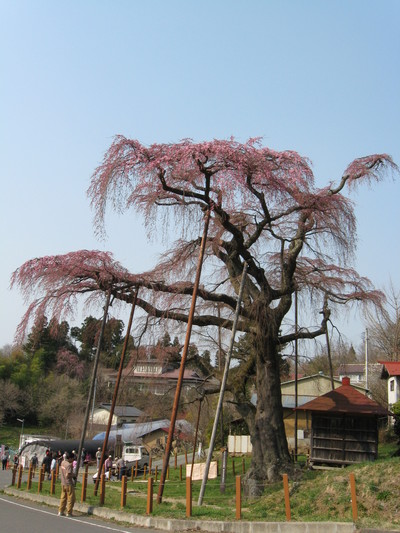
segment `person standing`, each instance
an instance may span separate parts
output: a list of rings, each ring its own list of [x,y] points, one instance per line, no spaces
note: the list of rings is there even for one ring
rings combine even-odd
[[[35,452],[31,459],[32,472],[32,476],[35,477],[36,467],[37,469],[38,463],[38,458],[36,453]]]
[[[51,462],[52,458],[51,457],[50,450],[46,450],[46,452],[45,457],[44,457],[42,462],[42,466],[44,466],[44,470],[48,480],[50,480],[51,472]]]
[[[73,473],[73,456],[66,451],[65,458],[61,464],[60,474],[61,480],[61,495],[58,513],[58,516],[65,516],[65,510],[67,518],[73,516],[72,512],[75,501],[75,482],[76,480]]]
[[[8,447],[5,447],[4,451],[2,455],[2,470],[6,470],[7,468],[7,464],[9,460],[9,451]]]
[[[53,471],[54,473],[54,479],[56,479],[56,474],[57,464],[56,453],[54,453],[52,454],[51,467],[50,466],[51,474],[51,478],[53,475]]]
[[[100,447],[98,447],[98,449],[96,453],[97,470],[98,472],[100,464],[100,463],[102,452]]]

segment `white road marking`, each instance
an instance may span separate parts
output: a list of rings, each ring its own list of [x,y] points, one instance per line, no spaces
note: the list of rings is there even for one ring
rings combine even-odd
[[[34,508],[27,505],[22,504],[5,499],[0,497],[0,501],[2,501],[8,504],[17,506],[38,512],[45,514],[51,515],[61,519],[65,519],[69,517],[59,517],[55,514],[45,510],[41,509]],[[127,530],[118,529],[111,527],[99,524],[94,524],[80,519],[75,516],[71,518],[74,522],[78,522],[94,527],[105,529],[111,531],[117,531],[121,533],[132,533]]]

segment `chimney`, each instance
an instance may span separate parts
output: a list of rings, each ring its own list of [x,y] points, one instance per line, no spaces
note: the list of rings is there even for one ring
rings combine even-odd
[[[345,386],[350,386],[350,378],[346,376],[342,378],[342,385]]]

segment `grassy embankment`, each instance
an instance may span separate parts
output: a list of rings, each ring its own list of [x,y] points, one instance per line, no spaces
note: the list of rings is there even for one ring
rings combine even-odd
[[[350,467],[325,470],[309,470],[304,467],[299,481],[289,482],[290,492],[291,515],[293,521],[327,521],[352,522],[352,511],[349,478],[350,471],[354,473],[356,482],[358,513],[357,527],[380,527],[400,530],[400,458],[390,457],[395,449],[394,445],[380,444],[380,459],[373,463],[364,463]],[[198,508],[197,503],[201,482],[193,482],[193,519],[235,520],[235,477],[232,471],[232,459],[228,463],[228,472],[225,494],[220,493],[220,479],[210,480],[207,485],[203,505]],[[285,511],[283,487],[282,482],[267,487],[262,497],[256,500],[242,502],[242,519],[254,521],[285,521]],[[153,515],[174,518],[185,518],[185,501],[186,496],[185,481],[179,481],[179,469],[170,468],[170,478],[166,483],[162,505],[154,501]],[[147,481],[141,476],[132,482],[128,480],[128,490],[126,512],[145,515],[146,508]],[[118,481],[106,484],[105,506],[120,510],[121,500],[121,485]],[[99,497],[93,497],[93,483],[88,483],[86,502],[91,505],[99,505]],[[236,475],[242,473],[242,458],[234,458]],[[50,494],[50,483],[45,481],[42,494]],[[31,490],[37,493],[37,483],[34,483]],[[80,484],[77,488],[77,499],[80,500]],[[154,482],[154,494],[158,489],[158,483]],[[249,464],[249,458],[245,459],[245,469]],[[55,497],[59,498],[59,484]],[[20,487],[26,491],[26,482]]]

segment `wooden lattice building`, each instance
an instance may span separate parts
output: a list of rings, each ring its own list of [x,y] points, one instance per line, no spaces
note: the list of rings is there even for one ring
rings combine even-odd
[[[378,423],[381,418],[387,419],[389,414],[387,410],[376,402],[361,393],[351,386],[349,377],[345,377],[342,381],[342,386],[323,395],[297,408],[299,410],[310,412],[312,417],[310,463],[315,464],[330,464],[345,465],[367,461],[372,461],[376,459],[378,454]]]

